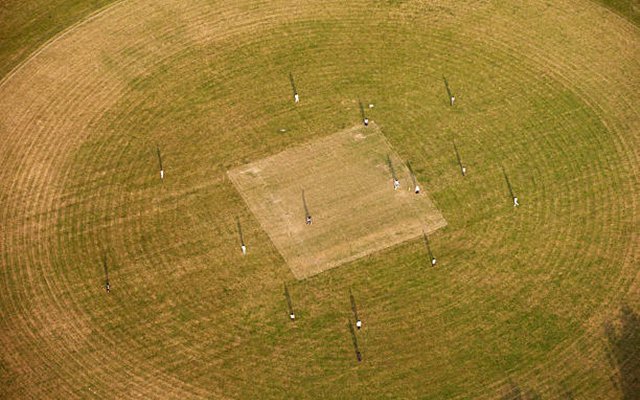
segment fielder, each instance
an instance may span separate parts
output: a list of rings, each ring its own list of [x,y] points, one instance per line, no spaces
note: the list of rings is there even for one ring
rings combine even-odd
[[[356,322],[356,326],[358,330],[361,329],[362,325],[362,322],[359,318]]]
[[[363,120],[364,126],[368,126],[369,122],[369,120],[366,116]]]
[[[513,199],[514,207],[515,207],[519,206],[518,198],[517,197],[513,197]]]
[[[245,255],[246,255],[246,247],[243,243],[241,246],[242,254]]]
[[[294,93],[294,101],[295,103],[299,103],[299,97],[298,93]]]
[[[415,194],[419,194],[420,192],[420,188],[417,184],[415,187]]]
[[[400,184],[399,180],[394,178],[393,184],[394,190],[398,190],[400,188]]]
[[[162,181],[164,178],[164,171],[162,170],[160,170],[160,175]]]

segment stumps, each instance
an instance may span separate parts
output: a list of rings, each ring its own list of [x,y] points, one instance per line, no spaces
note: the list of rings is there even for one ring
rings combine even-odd
[[[284,292],[287,303],[289,317],[291,321],[295,321],[296,316],[295,315],[292,305],[291,297],[286,284],[284,284]]]
[[[306,200],[304,188],[302,191],[302,200],[305,213],[305,221],[306,225],[311,225],[312,223],[312,218],[308,208]]]
[[[354,349],[358,363],[362,361],[362,355],[359,349],[359,347],[357,337],[351,321],[349,319],[348,324],[348,326],[351,336]]]
[[[518,198],[514,193],[513,189],[508,176],[503,166],[501,166],[504,177],[509,191],[509,193],[512,199],[514,208],[519,206],[519,202]]]
[[[449,100],[450,106],[453,106],[455,101],[455,97],[452,93],[449,86],[447,79],[443,75],[443,78],[445,86]]]
[[[396,174],[393,164],[389,155],[387,153],[387,162],[391,176],[392,176],[394,190],[398,190],[400,187],[400,183]]]
[[[423,235],[428,254],[430,261],[431,266],[435,267],[437,262],[437,261],[431,250],[430,243],[427,235],[426,232],[423,231]]]
[[[461,173],[463,177],[466,176],[466,168],[463,164],[461,160],[461,157],[457,147],[455,141],[453,141],[453,146],[457,161],[461,171]]]
[[[158,145],[157,148],[157,154],[159,165],[160,173],[160,177],[162,181],[164,178],[164,171],[162,161],[161,153]]]
[[[105,277],[105,289],[107,293],[110,293],[110,283],[108,269],[107,260],[107,256],[105,255],[103,255],[103,265]]]
[[[295,83],[292,73],[289,73],[289,78],[291,86],[293,93],[294,103],[299,103],[299,96]]]
[[[239,238],[241,246],[241,250],[244,257],[247,253],[247,249],[244,241],[242,229],[240,222],[239,217],[236,217],[237,226]]]
[[[414,188],[414,193],[416,194],[420,194],[420,187],[417,182],[417,179],[413,170],[411,166],[410,162],[407,162],[407,167],[410,173],[410,177],[411,177]]]

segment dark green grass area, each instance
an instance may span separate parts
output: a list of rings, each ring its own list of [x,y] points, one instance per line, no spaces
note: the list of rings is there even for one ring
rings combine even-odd
[[[40,46],[55,35],[99,9],[116,0],[5,0],[0,3],[0,77],[5,76],[9,71],[26,58]]]
[[[608,8],[626,17],[636,25],[640,26],[640,0],[595,0],[599,3],[602,4]]]

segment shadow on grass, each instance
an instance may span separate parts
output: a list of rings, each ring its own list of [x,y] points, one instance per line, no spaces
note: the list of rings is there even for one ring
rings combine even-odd
[[[305,219],[307,219],[308,220],[311,216],[307,203],[304,189],[302,189],[302,198],[303,206],[305,213]]]
[[[236,217],[237,228],[240,241],[241,245],[245,245],[242,228],[239,217]]]
[[[394,181],[398,179],[397,176],[396,172],[389,154],[387,154],[387,162],[390,174],[391,174],[392,178]]]
[[[361,116],[361,119],[365,120],[366,116],[363,104],[360,99],[359,101],[358,99],[359,108]]]
[[[284,293],[286,300],[287,304],[288,312],[289,315],[293,314],[294,311],[293,310],[291,297],[287,286],[288,285],[284,284]]]
[[[513,199],[515,196],[512,185],[506,172],[503,165],[502,167],[501,165],[502,172],[510,194],[510,197]]]
[[[510,381],[503,394],[500,398],[502,400],[538,400],[542,398],[535,390],[531,389],[523,389],[518,385]]]
[[[358,316],[356,303],[355,298],[353,294],[351,289],[349,289],[349,293],[351,306],[352,311],[354,315],[354,317],[356,321],[359,320]]]
[[[295,81],[291,72],[290,71],[289,76],[290,83],[294,97],[298,92],[297,93],[297,88],[295,82]]]
[[[605,334],[609,343],[609,355],[612,363],[617,371],[619,387],[625,400],[640,399],[640,315],[627,305],[623,305],[620,310],[619,315],[619,325],[615,325],[611,323],[605,324]]]
[[[362,361],[362,357],[361,352],[360,352],[357,338],[353,325],[349,319],[348,323],[348,327],[350,331],[351,336],[354,349],[356,357],[358,362]]]

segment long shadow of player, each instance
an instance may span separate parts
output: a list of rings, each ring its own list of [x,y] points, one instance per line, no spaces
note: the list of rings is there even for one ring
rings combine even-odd
[[[365,127],[368,126],[369,122],[369,120],[365,113],[365,110],[363,105],[361,101],[359,99],[358,101],[360,113],[363,123]]]
[[[312,223],[312,219],[307,203],[304,189],[302,189],[302,201],[305,214],[305,222],[307,225],[311,225]]]
[[[292,306],[292,302],[290,294],[288,288],[286,284],[284,284],[284,292],[287,304],[289,316],[291,321],[294,321],[296,317]]]
[[[509,192],[513,202],[514,207],[518,207],[519,206],[519,202],[518,198],[514,193],[513,188],[510,181],[508,176],[503,166],[501,166],[501,167],[505,181],[507,185]]]
[[[104,255],[103,256],[103,266],[105,277],[105,289],[107,293],[110,293],[110,282],[108,269],[107,258],[106,254]]]
[[[362,361],[362,355],[359,349],[357,337],[355,331],[353,327],[353,325],[349,319],[348,324],[348,326],[351,336],[354,349],[358,362]]]

